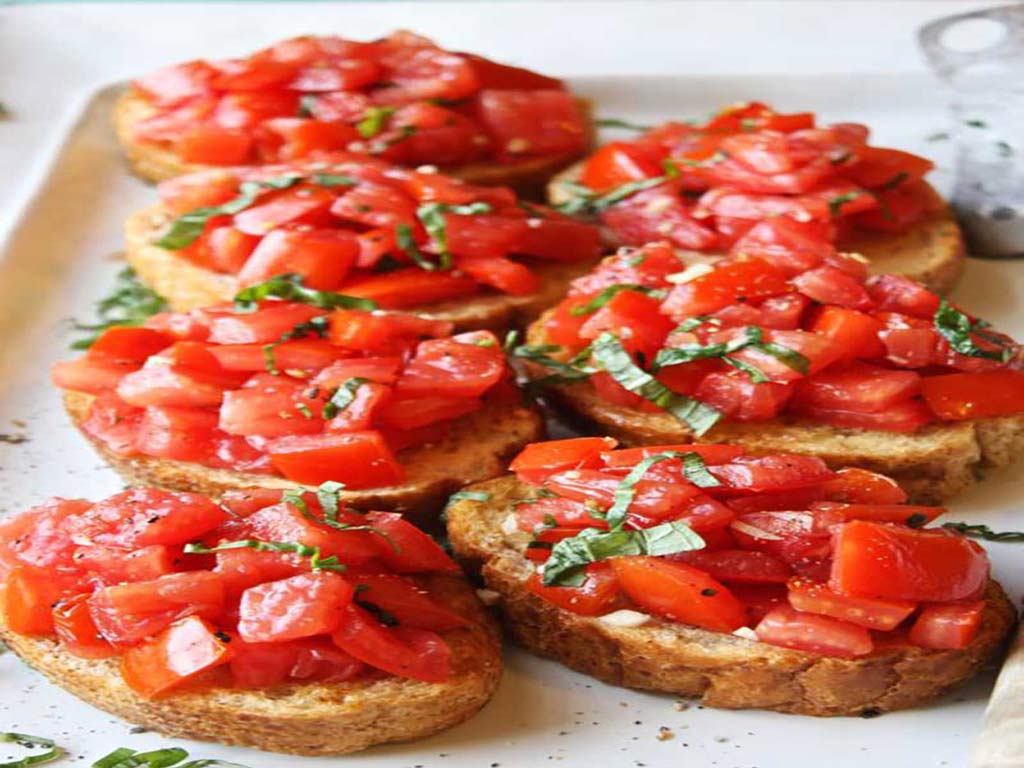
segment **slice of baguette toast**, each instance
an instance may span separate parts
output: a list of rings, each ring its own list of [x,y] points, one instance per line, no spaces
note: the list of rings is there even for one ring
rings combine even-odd
[[[1024,414],[994,418],[933,424],[911,434],[886,431],[834,427],[809,420],[790,417],[766,421],[736,422],[725,420],[700,437],[701,442],[719,442],[739,445],[752,454],[796,453],[817,456],[833,468],[859,467],[888,475],[899,482],[910,497],[910,503],[940,504],[976,482],[980,472],[1009,465],[1024,451]],[[695,442],[696,437],[686,425],[667,412],[650,413],[609,402],[600,396],[589,381],[549,387],[545,396],[560,407],[560,414],[581,417],[583,425],[596,425],[600,433],[611,435],[627,445],[650,445]],[[543,328],[544,316],[527,330],[528,344],[548,344]],[[524,366],[531,377],[540,378],[551,373],[535,364]]]
[[[638,627],[616,626],[562,609],[530,592],[525,585],[535,566],[522,555],[530,537],[524,532],[505,533],[503,524],[517,500],[529,495],[530,488],[510,475],[473,486],[471,490],[491,494],[487,501],[460,499],[448,507],[448,532],[455,555],[473,570],[480,569],[486,586],[500,595],[499,602],[506,628],[514,639],[527,648],[611,684],[698,698],[703,705],[725,708],[757,708],[817,716],[862,715],[919,706],[974,675],[997,657],[1016,619],[1013,606],[997,582],[989,583],[981,629],[967,649],[938,651],[905,645],[879,646],[869,657],[842,659],[795,651],[747,639],[655,619]]]
[[[545,427],[539,413],[528,408],[490,402],[479,410],[457,420],[444,440],[437,443],[409,448],[395,454],[406,471],[405,483],[395,486],[338,492],[340,502],[361,510],[390,510],[400,512],[418,524],[427,525],[434,521],[449,495],[465,485],[494,477],[504,472],[508,460],[526,444],[542,438]],[[227,490],[250,488],[290,489],[300,487],[297,483],[277,475],[246,473],[208,467],[197,463],[141,456],[127,457],[116,454],[100,443],[90,440],[97,451],[128,484],[200,493],[216,498]],[[78,427],[87,417],[92,396],[78,392],[65,392],[64,404],[73,422]]]
[[[165,299],[174,311],[184,312],[232,300],[239,288],[236,276],[216,272],[194,264],[173,251],[156,246],[152,242],[170,220],[161,205],[156,204],[132,215],[125,223],[125,258],[143,283]],[[580,262],[533,262],[531,268],[541,279],[541,289],[532,295],[516,296],[493,292],[410,309],[427,317],[454,322],[458,331],[485,329],[498,332],[525,325],[565,295],[571,281],[594,268],[596,259]]]
[[[902,233],[871,232],[865,231],[838,244],[839,250],[858,253],[869,259],[871,274],[900,274],[921,282],[931,289],[941,294],[948,293],[958,282],[965,264],[966,252],[962,233],[948,205],[935,190],[931,189],[936,213]],[[565,187],[565,182],[579,182],[583,165],[581,161],[555,176],[548,185],[548,203],[555,205],[568,201],[573,196]]]
[[[155,109],[143,99],[129,89],[120,97],[115,105],[113,117],[115,131],[133,172],[144,179],[155,182],[211,167],[202,164],[183,162],[170,150],[148,142],[140,142],[135,139],[135,125],[155,113]],[[441,167],[441,172],[477,184],[492,186],[508,186],[520,193],[536,199],[543,197],[544,187],[554,174],[573,162],[586,152],[582,151],[546,157],[531,157],[509,163],[479,162],[452,167]],[[593,144],[594,132],[590,103],[584,99],[575,100],[584,117],[587,136],[585,146],[589,148]]]
[[[502,670],[500,639],[495,622],[479,602],[471,587],[462,578],[435,574],[417,579],[438,601],[471,620],[471,625],[443,634],[452,651],[452,675],[445,683],[429,683],[391,676],[332,683],[287,684],[264,689],[241,689],[217,686],[193,687],[163,698],[145,699],[134,693],[122,680],[116,659],[81,659],[67,652],[55,639],[24,636],[8,631],[0,616],[0,638],[24,661],[64,689],[96,707],[167,736],[212,741],[276,752],[304,755],[337,755],[379,744],[423,738],[469,719],[492,697]]]

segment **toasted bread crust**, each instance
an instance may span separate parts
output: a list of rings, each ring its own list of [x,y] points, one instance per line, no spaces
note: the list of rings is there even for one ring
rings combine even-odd
[[[859,253],[870,260],[870,271],[874,274],[901,274],[920,282],[940,294],[948,293],[958,282],[965,266],[966,254],[963,236],[950,208],[935,190],[930,189],[936,213],[902,233],[870,232],[865,231],[837,245],[841,250]],[[583,165],[582,161],[555,176],[548,185],[548,202],[554,205],[565,202],[572,197],[562,184],[579,180]]]
[[[490,403],[483,408],[458,420],[442,442],[401,450],[396,456],[406,470],[405,483],[397,486],[339,492],[340,502],[361,510],[391,510],[400,512],[419,524],[428,525],[434,521],[449,495],[466,484],[494,477],[504,472],[508,459],[528,443],[540,439],[544,433],[543,420],[533,409]],[[141,456],[129,457],[116,454],[100,443],[90,440],[96,450],[128,484],[199,493],[217,497],[227,490],[250,488],[290,489],[302,486],[278,475],[244,473],[207,467],[202,464]],[[92,396],[77,392],[65,392],[64,404],[74,424],[79,427],[87,417]]]
[[[787,417],[768,421],[740,422],[724,421],[700,437],[700,441],[738,444],[752,454],[797,453],[820,457],[833,469],[854,466],[886,474],[899,482],[915,504],[940,504],[976,482],[983,471],[1010,465],[1024,450],[1024,414],[982,420],[932,424],[912,434],[835,427],[811,421]],[[609,434],[627,445],[650,445],[693,442],[697,439],[687,426],[667,412],[649,413],[612,403],[601,397],[589,381],[548,388],[546,397],[561,407],[559,411],[581,417],[584,425],[596,425],[602,434]],[[528,329],[527,340],[530,344],[547,344],[543,329],[544,316]],[[535,365],[526,365],[527,372],[537,379],[549,373]]]
[[[473,568],[480,568],[487,587],[499,593],[504,621],[513,638],[527,648],[611,684],[699,698],[702,704],[724,708],[757,708],[817,716],[856,715],[920,706],[970,677],[998,656],[1015,622],[1015,610],[998,583],[989,583],[982,627],[967,649],[939,651],[904,645],[877,648],[871,655],[856,659],[841,659],[794,651],[727,634],[718,633],[654,619],[639,627],[618,627],[561,609],[528,591],[525,584],[534,567],[522,554],[529,539],[526,533],[505,534],[501,523],[512,511],[512,501],[529,495],[529,487],[508,476],[472,486],[472,490],[491,494],[488,501],[458,500],[448,508],[448,532],[455,555]]]
[[[291,684],[264,689],[237,689],[226,687],[198,687],[157,699],[142,699],[121,680],[116,659],[87,660],[72,656],[53,639],[26,637],[7,630],[0,615],[0,638],[22,659],[58,685],[92,705],[167,736],[212,741],[298,755],[339,755],[378,744],[424,738],[468,719],[488,701],[497,686],[502,667],[499,632],[491,616],[483,609],[470,586],[459,577],[433,575],[417,579],[440,602],[472,620],[468,627],[443,633],[452,651],[452,676],[444,683],[434,684],[392,676],[337,683]]]
[[[216,272],[196,265],[172,251],[153,245],[153,241],[170,219],[160,203],[134,213],[125,223],[125,257],[142,282],[167,300],[173,311],[184,312],[232,300],[240,288],[236,276]],[[564,296],[572,280],[590,271],[597,264],[593,259],[581,262],[533,262],[530,267],[542,279],[539,292],[524,296],[515,296],[494,292],[412,308],[418,313],[428,317],[454,322],[457,330],[486,329],[498,332],[525,325]]]
[[[511,187],[522,194],[536,198],[543,196],[544,186],[553,175],[583,155],[593,145],[594,133],[590,104],[586,99],[576,99],[577,104],[583,114],[586,125],[587,139],[584,151],[548,157],[525,158],[513,163],[477,162],[460,166],[440,168],[441,172],[475,184]],[[152,143],[140,142],[135,139],[135,125],[156,111],[143,99],[129,89],[117,100],[113,116],[114,128],[133,172],[149,181],[159,181],[214,166],[183,162],[171,151]]]

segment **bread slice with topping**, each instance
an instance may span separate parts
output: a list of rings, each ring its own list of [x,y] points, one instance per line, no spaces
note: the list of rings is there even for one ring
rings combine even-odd
[[[761,643],[746,636],[710,631],[650,617],[637,626],[609,618],[579,615],[557,606],[527,589],[526,583],[535,572],[535,564],[524,556],[530,535],[503,523],[532,488],[509,475],[468,488],[486,501],[464,495],[448,508],[448,529],[453,550],[469,567],[481,570],[486,587],[496,592],[505,624],[512,637],[526,648],[611,684],[698,698],[705,705],[732,709],[757,708],[817,716],[864,715],[922,705],[974,675],[997,657],[1016,619],[1013,606],[997,583],[988,584],[980,628],[968,647],[955,650],[934,650],[901,643],[878,644],[871,654],[853,659],[829,657]]]

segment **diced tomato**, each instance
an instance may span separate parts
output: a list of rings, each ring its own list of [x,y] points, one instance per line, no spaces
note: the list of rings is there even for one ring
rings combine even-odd
[[[366,515],[366,522],[384,542],[379,543],[380,557],[396,573],[411,573],[437,571],[446,572],[458,571],[458,567],[439,544],[428,535],[397,513],[389,512],[371,512]]]
[[[932,604],[924,606],[911,627],[907,638],[912,644],[933,649],[955,649],[968,648],[981,625],[985,607],[984,600],[965,603]]]
[[[160,544],[151,544],[129,550],[119,547],[93,545],[78,547],[71,558],[77,567],[90,572],[101,582],[106,585],[115,584],[124,582],[149,581],[174,572],[180,560],[181,552],[179,547]]]
[[[608,437],[586,437],[534,443],[528,445],[514,458],[509,467],[522,481],[534,485],[541,485],[550,475],[568,470],[594,466],[596,461],[603,452],[612,450],[618,444],[615,439]],[[636,461],[630,461],[631,457],[627,457],[626,462],[623,466],[631,466],[642,457],[637,457]],[[607,455],[614,456],[615,452]]]
[[[439,396],[435,397],[410,397],[394,396],[379,411],[382,427],[409,431],[453,420],[478,410],[481,406],[481,400],[462,397]]]
[[[909,505],[897,502],[893,503],[845,503],[828,501],[814,502],[812,506],[813,511],[840,515],[849,520],[861,520],[904,524],[913,527],[920,527],[930,522],[947,511],[944,507]]]
[[[124,456],[134,453],[137,436],[143,415],[143,410],[128,405],[112,394],[102,394],[94,399],[89,407],[88,416],[81,426],[82,432],[100,443],[117,455]]]
[[[847,367],[825,371],[798,382],[793,395],[793,403],[819,408],[872,413],[883,411],[900,402],[905,401],[919,392],[922,380],[918,374],[912,371],[901,371],[860,363],[853,363]]]
[[[339,522],[349,526],[357,526],[356,530],[339,530],[317,520],[315,514],[308,517],[292,504],[280,503],[257,510],[245,519],[243,530],[252,537],[267,541],[301,542],[309,546],[319,548],[323,557],[336,556],[343,564],[360,565],[378,556],[382,550],[376,534],[357,528],[365,523],[361,515],[347,512],[340,516]],[[224,561],[225,571],[228,564]],[[260,563],[253,563],[256,568]]]
[[[902,275],[884,274],[869,279],[867,289],[871,297],[875,302],[879,311],[895,312],[931,321],[940,304],[940,298],[922,285]]]
[[[720,245],[720,237],[711,227],[694,216],[694,210],[681,199],[682,180],[674,179],[632,194],[621,201],[604,209],[600,215],[600,221],[613,232],[618,244],[642,246],[653,241],[664,240],[679,248],[702,251],[715,250]]]
[[[222,94],[213,113],[212,119],[220,127],[230,129],[251,129],[266,120],[276,117],[295,115],[299,105],[299,95],[283,90],[270,90],[266,91],[235,92]]]
[[[792,574],[790,567],[780,559],[766,552],[733,549],[711,550],[699,550],[667,556],[668,561],[684,563],[707,573],[719,581],[760,584],[771,583],[785,583]]]
[[[709,548],[714,541],[715,535],[725,531],[735,517],[734,511],[724,504],[704,494],[699,494],[688,501],[671,516],[674,520],[684,522],[706,539]],[[631,513],[630,518],[636,520],[644,520],[643,516],[636,513]]]
[[[915,400],[907,400],[890,406],[884,411],[871,413],[802,405],[797,409],[800,414],[813,420],[838,427],[912,433],[933,420],[932,415],[924,404]]]
[[[740,421],[766,419],[774,416],[781,410],[791,393],[792,385],[773,382],[756,383],[745,373],[738,371],[712,372],[701,381],[694,394],[697,399],[715,408],[730,417]]]
[[[833,477],[823,483],[824,496],[828,501],[861,504],[869,504],[896,505],[904,503],[907,499],[907,495],[897,482],[886,476],[858,468],[852,467],[838,470]]]
[[[819,303],[848,309],[861,310],[872,308],[873,303],[862,283],[853,277],[831,266],[823,266],[802,273],[793,278],[792,282],[796,289],[809,298]]]
[[[628,597],[642,608],[664,618],[715,631],[730,632],[747,623],[746,608],[726,587],[703,571],[684,564],[667,562],[658,558],[645,556],[615,557],[610,562],[621,587]]]
[[[305,304],[282,303],[278,304],[269,303],[250,313],[224,312],[211,313],[209,341],[215,344],[227,345],[236,344],[263,344],[280,341],[282,335],[293,330],[296,325],[307,323],[315,317],[326,315],[325,310]]]
[[[499,153],[504,156],[511,157],[578,153],[585,148],[586,138],[582,117],[573,96],[564,90],[487,90],[479,91],[475,98],[479,120],[494,140]]]
[[[217,71],[203,61],[192,61],[162,68],[137,79],[132,82],[132,87],[154,105],[163,107],[176,105],[190,98],[205,94],[209,89]]]
[[[373,300],[381,307],[387,309],[402,309],[430,303],[435,303],[463,297],[476,293],[478,289],[476,281],[471,277],[447,271],[427,271],[415,266],[353,281],[345,286],[345,294]]]
[[[19,514],[3,518],[0,522],[0,579],[8,569],[20,564],[54,568],[68,564],[75,545],[66,529],[66,521],[73,516],[87,511],[92,505],[88,501],[54,498]]]
[[[167,333],[142,327],[117,326],[104,331],[88,350],[87,357],[108,360],[114,363],[141,365],[152,355],[159,352],[171,344],[173,340]]]
[[[663,519],[699,493],[699,489],[682,479],[679,462],[675,462],[677,470],[663,479],[649,479],[645,476],[634,485],[634,497],[629,509],[633,512],[654,519]],[[589,500],[595,502],[603,509],[611,507],[615,500],[615,493],[620,484],[622,477],[604,470],[588,469],[576,469],[549,475],[545,484],[552,490],[562,496],[584,502]]]
[[[467,626],[471,623],[461,615],[438,602],[409,578],[391,574],[362,574],[352,576],[352,581],[358,585],[357,604],[368,603],[394,617],[400,624],[436,632],[442,632]]]
[[[239,611],[238,633],[247,642],[278,642],[331,633],[339,624],[343,609],[352,602],[354,587],[338,574],[327,572],[313,572],[251,587],[242,593]]]
[[[826,512],[785,511],[742,512],[729,526],[739,548],[770,552],[776,555],[792,566],[811,560],[822,560],[828,557],[832,549],[832,529],[846,520],[840,514]]]
[[[374,357],[352,358],[336,361],[325,367],[310,380],[311,385],[331,388],[339,386],[349,379],[356,378],[362,378],[385,385],[390,385],[394,384],[402,367],[403,361],[398,357],[383,357]]]
[[[135,440],[135,449],[144,455],[180,461],[189,461],[203,463],[210,461],[214,450],[215,436],[218,420],[216,413],[199,409],[161,406],[151,406],[145,410]]]
[[[144,698],[155,698],[181,685],[205,670],[228,663],[232,654],[231,648],[219,635],[212,625],[198,617],[192,616],[175,623],[160,634],[132,648],[127,649],[121,657],[121,674],[128,686]]]
[[[174,143],[174,150],[183,162],[213,165],[238,165],[246,163],[250,159],[254,144],[252,137],[241,131],[210,125],[196,125],[184,132]]]
[[[930,186],[920,180],[908,179],[889,189],[878,189],[873,194],[878,204],[878,208],[855,215],[851,220],[859,227],[886,232],[901,232],[927,216],[935,209],[937,202],[937,194]]]
[[[867,655],[873,650],[873,643],[868,630],[861,626],[825,616],[798,611],[789,606],[781,606],[772,610],[763,617],[754,630],[759,641],[800,651],[844,658],[854,658]]]
[[[166,365],[154,365],[130,373],[123,377],[117,386],[116,393],[121,400],[128,404],[140,407],[158,406],[210,407],[220,405],[224,395],[224,388],[215,384],[200,380],[188,371]]]
[[[487,331],[468,334],[461,334],[448,339],[433,339],[420,342],[413,357],[399,377],[396,387],[397,394],[408,398],[441,394],[451,397],[475,398],[481,396],[495,385],[506,372],[505,358],[497,339]]]
[[[580,587],[548,587],[543,585],[540,575],[536,573],[532,574],[527,582],[527,589],[547,601],[576,614],[592,616],[604,614],[613,609],[620,595],[620,589],[615,572],[608,563],[594,563],[585,568],[585,580]]]
[[[54,630],[52,608],[63,596],[63,585],[46,570],[26,565],[21,565],[14,568],[8,573],[0,594],[0,604],[6,625],[13,632],[24,635],[50,635]]]
[[[581,179],[582,184],[591,189],[601,192],[606,192],[624,184],[661,175],[662,170],[659,153],[647,146],[628,142],[611,142],[602,146],[586,160]]]
[[[234,227],[243,233],[263,237],[276,228],[288,224],[317,224],[324,220],[324,214],[331,208],[336,196],[326,188],[314,185],[301,185],[267,195],[264,199],[235,215],[233,221]],[[286,234],[282,233],[266,247],[276,256],[285,251],[298,251],[298,244]]]
[[[790,581],[788,598],[791,606],[799,611],[828,616],[873,630],[886,631],[894,629],[917,609],[917,602],[884,600],[843,595],[830,590],[827,586],[804,579],[797,578]]]
[[[724,464],[743,455],[743,449],[737,446],[721,444],[686,444],[654,445],[613,450],[614,444],[603,449],[601,457],[603,463],[610,468],[630,468],[646,457],[659,453],[670,452],[695,453],[708,465]],[[612,438],[598,438],[607,441]]]
[[[359,139],[359,133],[354,127],[339,123],[329,123],[314,119],[291,117],[280,117],[264,121],[259,127],[260,153],[265,160],[277,160],[286,161],[304,158],[316,152],[343,149],[351,142]]]
[[[776,454],[771,456],[757,457],[741,456],[727,463],[710,467],[709,471],[729,489],[750,493],[755,492],[759,493],[789,490],[818,484],[831,478],[833,474],[820,458],[792,454]]]
[[[528,266],[503,256],[469,257],[464,256],[456,258],[456,267],[480,283],[512,296],[523,296],[535,293],[541,287],[541,279]]]
[[[92,618],[103,637],[116,646],[130,646],[152,637],[179,619],[190,616],[198,616],[212,620],[220,616],[225,604],[224,583],[219,575],[206,571],[194,571],[167,575],[151,581],[129,583],[109,586],[96,590],[89,599],[89,607]]]
[[[370,312],[338,309],[330,316],[329,337],[332,344],[349,349],[368,352],[375,355],[406,353],[412,344],[426,338],[446,336],[452,331],[451,322],[435,320],[410,314]]]
[[[786,605],[788,592],[785,587],[779,584],[749,584],[733,583],[730,588],[734,595],[747,607],[748,619],[748,626],[753,626],[760,622],[762,618],[775,608]]]
[[[346,231],[319,229],[307,231],[276,229],[265,235],[238,273],[239,283],[242,287],[262,282],[278,275],[292,273],[302,277],[304,285],[317,290],[335,290],[340,286],[359,254],[359,245],[354,236]]]
[[[716,311],[736,302],[740,296],[746,301],[753,301],[784,293],[791,289],[784,273],[759,259],[750,259],[721,266],[686,283],[676,286],[662,305],[662,311],[679,320]]]
[[[227,513],[207,497],[191,493],[173,493],[151,488],[135,488],[110,497],[91,506],[88,511],[68,521],[68,529],[76,543],[136,548],[152,545],[177,545],[192,541],[218,526],[228,519]]]
[[[246,688],[267,687],[290,681],[311,682],[342,682],[356,678],[365,668],[363,664],[343,651],[328,640],[318,638],[269,643],[247,643],[235,636],[231,643],[232,656],[229,663],[232,677],[237,684]]]
[[[659,312],[659,303],[656,299],[635,291],[625,290],[618,293],[606,304],[591,315],[579,330],[579,337],[586,339],[595,339],[605,332],[610,332],[616,335],[628,351],[652,357],[664,343],[667,336],[673,328],[673,322]]]
[[[810,330],[827,336],[833,339],[845,358],[849,359],[864,358],[877,358],[885,355],[885,347],[878,338],[883,326],[872,316],[856,310],[833,306],[824,306],[816,313],[810,325]]]
[[[333,642],[340,648],[366,664],[394,675],[429,682],[444,682],[451,674],[450,649],[443,639],[432,632],[410,628],[389,628],[379,624],[366,610],[350,604],[345,610],[340,626],[332,635]]]
[[[117,654],[117,650],[101,636],[89,612],[88,594],[84,593],[60,601],[53,606],[53,629],[62,647],[74,656],[91,659],[108,658]]]
[[[374,92],[375,101],[388,104],[433,99],[447,99],[456,100],[469,97],[479,89],[479,82],[472,64],[461,55],[446,52],[431,46],[402,46],[387,54],[382,60],[387,76],[388,85]]]
[[[138,364],[111,361],[101,358],[94,358],[87,355],[71,361],[58,361],[51,366],[51,379],[56,386],[62,389],[92,394],[100,394],[115,389],[125,376],[138,369]]]
[[[317,485],[330,480],[344,483],[347,487],[355,489],[388,486],[400,483],[404,477],[404,471],[378,432],[371,431],[316,435],[300,435],[280,437],[267,444],[267,452],[274,466],[287,478],[304,484]]]
[[[871,189],[898,185],[903,179],[919,179],[929,172],[935,165],[926,159],[900,150],[876,147],[864,147],[858,151],[858,160],[846,171],[846,175],[856,184]]]
[[[559,497],[542,497],[530,503],[517,505],[515,514],[520,529],[530,532],[541,530],[553,520],[557,526],[570,528],[601,527],[602,521],[594,518],[594,511],[581,502]]]
[[[845,594],[885,599],[941,602],[975,598],[983,589],[988,578],[989,566],[983,549],[966,538],[946,531],[919,530],[865,521],[852,521],[837,528],[833,542],[834,559],[829,585],[831,589]]]
[[[218,169],[182,175],[162,181],[156,187],[162,205],[172,213],[179,215],[192,211],[198,208],[218,206],[238,197],[239,180],[234,174],[226,170]]]
[[[1024,411],[1024,372],[1002,369],[975,373],[957,373],[923,378],[921,384],[922,395],[929,408],[941,419],[954,421],[987,418],[1011,415]]]

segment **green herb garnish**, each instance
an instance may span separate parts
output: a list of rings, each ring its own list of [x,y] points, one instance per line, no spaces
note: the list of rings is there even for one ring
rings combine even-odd
[[[367,110],[363,117],[355,126],[361,137],[365,139],[369,139],[374,137],[381,133],[386,127],[389,120],[396,110],[395,107],[370,106]]]
[[[845,203],[853,201],[862,196],[866,192],[859,190],[853,190],[831,198],[828,202],[829,213],[833,218],[842,214],[842,207]]]
[[[450,505],[454,502],[465,500],[470,501],[485,502],[490,500],[491,494],[486,492],[472,491],[459,491],[450,495],[446,506]]]
[[[532,362],[555,371],[556,375],[547,377],[538,383],[550,384],[579,382],[589,378],[592,372],[588,369],[575,365],[571,362],[562,362],[550,357],[551,353],[560,351],[562,347],[555,345],[518,345],[509,350],[512,356]]]
[[[367,311],[377,309],[377,303],[369,299],[355,297],[333,292],[317,290],[304,286],[302,277],[296,274],[284,274],[270,279],[262,283],[248,287],[238,292],[233,299],[236,312],[247,313],[256,311],[259,301],[269,298],[277,298],[282,300],[302,303],[324,309],[332,309],[341,308],[363,310]]]
[[[688,480],[699,487],[714,487],[722,485],[715,477],[708,472],[702,458],[697,453],[689,452],[666,451],[647,456],[636,464],[617,486],[614,495],[614,503],[605,516],[609,526],[614,529],[621,528],[625,520],[629,507],[634,501],[637,484],[654,464],[671,459],[681,459],[683,463],[683,470]]]
[[[198,543],[189,543],[185,545],[184,552],[188,554],[211,554],[220,551],[239,549],[251,549],[262,552],[290,553],[309,558],[311,570],[345,571],[347,567],[339,561],[337,556],[323,557],[319,547],[312,547],[296,542],[288,542],[266,541],[255,539],[247,539],[222,543],[212,547],[206,547]]]
[[[747,326],[742,337],[730,341],[706,345],[691,344],[661,350],[656,356],[651,369],[656,372],[667,366],[690,362],[695,360],[716,358],[748,374],[754,383],[763,383],[771,380],[761,370],[746,362],[730,356],[736,352],[746,349],[753,349],[769,355],[802,374],[806,375],[809,371],[810,361],[803,355],[779,344],[763,341],[763,330],[754,326]],[[685,327],[686,323],[679,330],[692,330],[694,326]]]
[[[990,325],[982,320],[972,320],[942,298],[933,318],[934,325],[938,333],[947,340],[953,350],[959,354],[971,357],[995,360],[1004,363],[1009,361],[1015,353],[1013,346],[1007,344],[999,338],[985,332]],[[1002,347],[998,350],[987,350],[977,346],[972,338],[973,333]]]
[[[90,324],[75,322],[74,327],[78,330],[91,332],[89,336],[75,341],[71,345],[71,349],[80,350],[89,348],[105,330],[117,326],[141,326],[150,316],[170,309],[165,301],[157,294],[139,281],[134,271],[129,267],[120,271],[116,276],[114,289],[111,294],[97,303],[97,322]]]
[[[323,406],[323,418],[328,420],[332,418],[352,404],[356,396],[357,391],[363,384],[370,383],[371,380],[363,377],[352,377],[343,382],[334,392],[327,403]]]
[[[605,288],[584,305],[576,306],[571,309],[570,314],[577,316],[592,314],[606,305],[616,296],[623,291],[633,291],[657,298],[664,298],[667,292],[663,289],[657,289],[637,284],[615,284]]]
[[[200,759],[182,763],[188,756],[187,751],[180,748],[168,748],[143,752],[124,747],[120,747],[92,764],[92,768],[169,768],[174,765],[178,768],[247,768],[239,764],[216,759]]]
[[[432,261],[421,252],[413,236],[413,230],[411,226],[405,223],[396,225],[395,229],[396,243],[399,248],[408,255],[413,262],[422,269],[429,271],[434,271],[445,268],[442,263]]]
[[[1010,531],[999,532],[993,531],[987,525],[956,522],[943,523],[942,528],[955,531],[965,536],[991,541],[1002,542],[1024,542],[1024,532]]]
[[[660,185],[669,179],[664,175],[626,183],[600,195],[594,190],[581,184],[573,182],[563,182],[561,186],[572,193],[573,197],[569,200],[557,206],[558,210],[569,215],[579,215],[583,214],[596,215],[611,206],[639,192]]]
[[[59,758],[65,754],[65,750],[50,739],[16,732],[2,732],[0,736],[0,743],[13,743],[26,749],[43,749],[47,751],[36,754],[25,756],[16,760],[0,763],[0,768],[18,768],[50,762]]]
[[[450,269],[452,265],[452,256],[448,249],[445,213],[452,213],[462,215],[474,215],[488,213],[493,210],[490,204],[483,202],[477,202],[461,205],[454,205],[436,202],[420,205],[417,211],[417,216],[434,242],[439,253],[438,269]]]
[[[313,111],[317,104],[318,98],[315,94],[305,94],[300,97],[297,113],[297,116],[301,118],[308,118],[313,117]]]
[[[594,121],[598,127],[607,128],[620,128],[639,132],[643,132],[651,130],[653,126],[634,123],[621,119],[615,118],[599,118]]]

